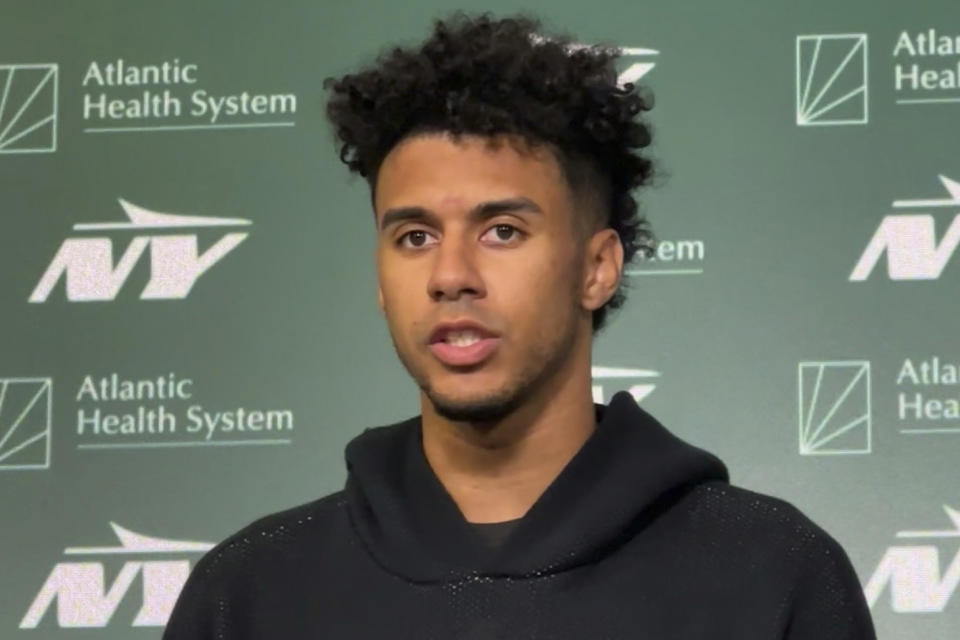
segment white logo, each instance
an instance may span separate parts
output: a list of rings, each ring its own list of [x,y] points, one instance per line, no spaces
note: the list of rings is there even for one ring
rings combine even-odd
[[[29,301],[34,303],[45,302],[61,277],[65,272],[67,299],[71,301],[108,301],[114,299],[145,250],[150,247],[151,277],[140,295],[140,299],[181,299],[187,296],[197,279],[245,239],[249,233],[232,232],[226,234],[202,254],[198,254],[198,239],[196,234],[157,235],[138,235],[133,238],[115,266],[113,260],[113,240],[109,237],[69,238],[65,240],[30,296]],[[120,203],[131,222],[78,223],[73,226],[74,231],[168,229],[251,225],[250,220],[231,218],[205,217],[153,212],[120,199]]]
[[[890,280],[937,280],[960,243],[960,214],[956,215],[938,244],[936,240],[934,216],[930,214],[908,213],[900,215],[889,215],[884,218],[849,276],[849,281],[862,281],[868,279],[885,250],[887,254],[887,271]],[[940,175],[940,180],[951,197],[940,199],[897,200],[893,202],[893,208],[960,208],[960,183]]]
[[[637,402],[641,401],[652,393],[656,386],[651,380],[660,376],[658,372],[651,370],[594,366],[590,369],[592,377],[595,382],[592,386],[593,403],[606,403],[603,384],[596,384],[597,380],[613,379],[641,381],[630,386],[628,390]]]
[[[654,49],[635,47],[624,47],[620,49],[621,55],[625,58],[635,58],[638,60],[633,62],[618,75],[618,84],[622,86],[628,83],[635,83],[649,73],[657,65],[650,58],[659,55],[659,51]]]
[[[915,31],[903,30],[897,38],[892,53],[894,61],[893,72],[893,88],[897,96],[896,104],[918,105],[922,104],[937,105],[960,102],[955,92],[960,86],[960,39],[955,35],[940,32],[931,25]]]
[[[799,451],[800,455],[849,454],[863,454],[871,452],[871,412],[870,363],[866,361],[815,361],[799,363],[798,372],[799,416]]]
[[[52,382],[51,378],[0,378],[0,470],[41,469],[49,468],[51,442]]]
[[[623,61],[632,58],[638,59],[630,63],[618,76],[618,85],[622,86],[627,83],[635,83],[650,72],[657,65],[649,58],[659,55],[659,51],[651,48],[633,47],[616,47]],[[579,43],[571,43],[564,46],[565,51],[572,52],[593,47],[594,45]],[[544,42],[549,39],[533,33],[531,40],[536,43]]]
[[[189,574],[190,567],[188,560],[127,560],[108,589],[105,584],[105,568],[103,562],[64,562],[56,564],[19,624],[20,628],[36,628],[55,599],[58,626],[68,628],[105,627],[127,593],[138,574],[142,576],[142,605],[132,622],[133,627],[160,627],[165,625]],[[96,556],[186,553],[202,553],[214,547],[213,543],[159,539],[135,533],[110,522],[111,527],[122,545],[102,547],[69,547],[64,550],[64,555]]]
[[[890,603],[893,611],[899,613],[932,613],[943,612],[960,582],[960,549],[942,574],[938,548],[930,543],[889,547],[864,589],[865,596],[871,608],[875,605],[889,583],[890,589]],[[901,531],[896,534],[896,538],[921,540],[948,539],[960,539],[960,511],[943,504],[944,510],[952,523],[953,528],[941,530]]]
[[[24,153],[51,152],[56,150],[57,100],[57,86],[58,64],[14,64],[0,66],[0,153]]]
[[[625,270],[625,274],[631,276],[671,275],[698,275],[704,272],[703,265],[705,257],[705,242],[701,240],[659,240],[656,244],[655,253],[651,257],[639,260],[638,268]]]
[[[818,35],[802,35],[796,37],[796,123],[801,126],[824,125],[866,124],[868,119],[867,34],[822,34]]]

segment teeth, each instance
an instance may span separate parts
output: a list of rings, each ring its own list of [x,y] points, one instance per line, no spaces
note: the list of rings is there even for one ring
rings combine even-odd
[[[445,337],[445,342],[454,346],[461,347],[467,347],[477,342],[481,339],[479,335],[472,331],[448,332]]]

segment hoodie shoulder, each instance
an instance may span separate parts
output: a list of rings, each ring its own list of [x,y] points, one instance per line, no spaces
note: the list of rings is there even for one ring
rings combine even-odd
[[[812,576],[820,575],[822,580],[833,579],[838,591],[855,592],[854,600],[862,600],[858,577],[842,545],[822,527],[789,501],[722,482],[708,482],[697,486],[690,493],[687,513],[694,538],[707,541],[707,545],[724,552],[731,558],[748,560],[755,566],[778,567],[784,578],[793,584],[794,594],[799,596]]]
[[[201,557],[190,574],[180,593],[165,629],[163,639],[198,640],[214,637],[214,630],[227,623],[223,606],[239,591],[249,588],[267,568],[277,564],[278,554],[297,555],[297,551],[307,545],[323,544],[325,537],[336,535],[344,502],[343,491],[338,491],[322,498],[259,518],[225,539]]]
[[[306,535],[313,537],[323,532],[340,512],[345,500],[344,492],[340,490],[318,499],[290,508],[269,514],[255,520],[225,539],[204,555],[198,563],[195,571],[212,572],[218,564],[229,564],[238,556],[242,556],[246,562],[258,558],[261,554],[274,552],[277,544],[288,544]]]
[[[705,526],[721,526],[740,535],[752,535],[781,541],[794,546],[798,543],[839,545],[831,535],[796,506],[787,500],[720,481],[708,481],[698,485],[691,491],[690,500],[691,514],[696,521]]]
[[[701,559],[718,575],[746,576],[766,592],[776,594],[782,605],[783,638],[787,640],[876,640],[875,632],[860,581],[845,550],[835,538],[789,501],[722,482],[706,482],[695,487],[686,497],[683,515],[686,519],[689,535],[686,539],[690,553]]]

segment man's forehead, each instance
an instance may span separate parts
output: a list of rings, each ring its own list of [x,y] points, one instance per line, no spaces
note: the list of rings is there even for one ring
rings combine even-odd
[[[455,137],[444,132],[412,136],[402,140],[387,153],[380,167],[380,172],[399,173],[406,174],[424,169],[431,173],[446,169],[455,170],[467,167],[509,175],[518,170],[526,172],[547,172],[553,174],[559,167],[555,154],[542,145],[533,146],[519,138],[502,136],[488,137],[466,134]]]
[[[540,201],[557,187],[566,188],[565,180],[555,159],[549,151],[517,148],[503,141],[491,147],[489,139],[476,136],[462,136],[456,139],[442,134],[430,134],[405,140],[392,149],[381,166],[377,176],[376,209],[399,204],[396,200],[429,199],[438,207],[461,208],[474,206],[480,200],[525,196]]]
[[[444,194],[439,200],[440,207],[447,208],[457,209],[467,207],[467,199],[461,195],[455,194]]]

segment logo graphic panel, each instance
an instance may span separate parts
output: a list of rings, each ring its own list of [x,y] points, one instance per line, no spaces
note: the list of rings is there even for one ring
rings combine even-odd
[[[47,469],[50,464],[52,398],[51,394],[52,380],[48,378],[0,378],[0,470]]]
[[[796,37],[796,123],[801,126],[824,125],[866,124],[868,116],[867,34],[828,34],[824,35],[802,35]]]
[[[0,154],[9,153],[51,152],[56,150],[57,100],[57,86],[58,64],[13,64],[0,66]]]
[[[863,454],[871,452],[870,362],[865,361],[814,361],[800,363],[798,369],[799,405],[799,451],[801,455],[848,454]]]

